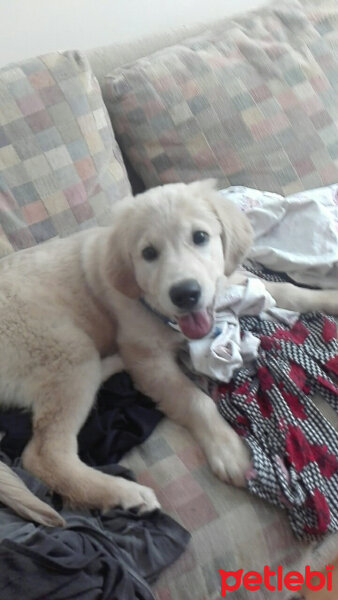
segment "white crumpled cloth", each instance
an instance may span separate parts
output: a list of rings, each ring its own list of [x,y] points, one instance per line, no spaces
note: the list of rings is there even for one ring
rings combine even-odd
[[[254,229],[255,238],[249,258],[272,270],[285,272],[294,281],[302,284],[327,288],[338,288],[338,184],[295,194],[284,198],[280,195],[239,186],[226,189],[220,192],[239,206],[247,215]]]
[[[234,372],[244,366],[249,369],[253,367],[255,358],[257,357],[260,340],[250,332],[246,331],[241,333],[239,320],[239,316],[250,315],[257,315],[264,319],[275,320],[291,325],[298,319],[299,313],[277,308],[274,299],[267,291],[262,281],[250,274],[245,275],[249,275],[242,285],[228,285],[226,278],[222,279],[219,284],[215,304],[215,322],[212,331],[204,338],[197,340],[189,340],[188,348],[191,364],[189,365],[197,373],[206,375],[218,381],[229,382],[233,376]]]

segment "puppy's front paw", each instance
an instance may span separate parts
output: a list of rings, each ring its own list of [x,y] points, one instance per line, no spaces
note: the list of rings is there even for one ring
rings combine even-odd
[[[120,478],[118,493],[118,497],[114,500],[114,504],[118,505],[127,510],[133,508],[137,508],[139,513],[149,512],[160,508],[160,505],[153,490],[152,489],[134,482],[129,481],[122,478]]]
[[[217,433],[213,440],[208,441],[204,448],[210,467],[215,475],[221,480],[239,487],[244,487],[246,480],[246,473],[251,465],[250,452],[241,439],[232,429],[226,428],[224,432]]]

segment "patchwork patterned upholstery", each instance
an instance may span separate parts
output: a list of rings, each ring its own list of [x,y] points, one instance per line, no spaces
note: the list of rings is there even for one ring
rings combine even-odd
[[[12,251],[28,247],[53,237],[66,235],[94,224],[102,224],[107,221],[112,203],[130,192],[130,187],[119,149],[115,139],[99,86],[85,58],[75,51],[62,54],[55,53],[25,61],[0,70],[0,257]]]
[[[168,48],[116,70],[107,76],[104,96],[119,143],[148,187],[170,182],[195,180],[202,176],[219,178],[220,186],[241,185],[280,193],[284,195],[336,182],[338,178],[338,113],[337,92],[338,70],[338,5],[329,0],[311,2],[291,0],[275,3],[255,13],[220,23],[200,36]]]

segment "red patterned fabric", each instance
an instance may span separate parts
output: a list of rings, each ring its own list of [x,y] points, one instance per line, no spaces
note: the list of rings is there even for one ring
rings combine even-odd
[[[334,378],[338,371],[338,346],[336,325],[332,318],[316,313],[309,313],[301,316],[292,328],[255,317],[245,317],[240,320],[242,331],[250,331],[262,340],[254,374],[246,369],[240,369],[229,384],[221,384],[208,380],[207,390],[217,402],[220,412],[246,441],[252,451],[253,465],[247,484],[251,492],[287,510],[294,533],[298,538],[313,539],[338,529],[338,434],[317,408],[311,398],[317,392],[338,412],[338,388]]]

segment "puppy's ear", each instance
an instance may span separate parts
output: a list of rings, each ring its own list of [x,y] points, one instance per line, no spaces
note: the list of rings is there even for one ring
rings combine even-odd
[[[253,238],[253,231],[248,219],[244,213],[233,203],[219,194],[213,193],[208,199],[222,226],[222,239],[225,261],[225,275],[230,275],[242,262],[249,250],[251,246]]]
[[[137,299],[142,295],[142,291],[136,281],[130,248],[130,233],[129,229],[130,221],[130,209],[128,206],[128,200],[124,200],[120,202],[125,202],[125,206],[122,205],[115,213],[115,223],[109,236],[106,251],[105,269],[111,285],[121,293],[130,298]]]
[[[113,250],[114,254],[114,259],[110,261],[110,265],[109,276],[115,289],[124,295],[130,298],[136,299],[141,297],[142,291],[138,285],[134,275],[133,265],[130,258],[127,258],[117,250]]]

